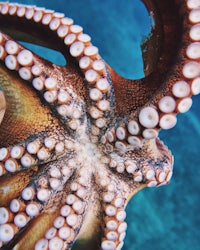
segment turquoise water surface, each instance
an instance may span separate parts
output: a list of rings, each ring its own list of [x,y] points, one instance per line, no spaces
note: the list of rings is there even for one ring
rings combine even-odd
[[[200,250],[200,165],[199,161],[200,147],[200,96],[193,97],[193,106],[190,111],[182,115],[178,115],[178,125],[169,131],[161,132],[160,137],[171,150],[175,157],[174,174],[170,184],[162,187],[143,190],[135,196],[127,206],[127,217],[128,229],[123,250]],[[27,0],[19,0],[18,3],[29,4],[34,4],[41,7],[50,8],[60,12],[64,12],[68,16],[73,18],[77,24],[83,26],[84,32],[91,35],[93,44],[98,46],[101,56],[119,73],[125,77],[130,78],[138,78],[142,77],[142,64],[140,47],[140,43],[149,32],[149,25],[150,21],[142,3],[138,0],[125,0],[121,1],[113,0]]]

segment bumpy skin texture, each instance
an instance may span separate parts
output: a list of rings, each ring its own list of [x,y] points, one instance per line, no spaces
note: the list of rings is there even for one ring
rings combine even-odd
[[[6,3],[0,5],[0,88],[0,205],[0,241],[1,249],[57,249],[94,249],[113,250],[122,248],[126,230],[125,207],[130,198],[144,187],[158,186],[168,183],[172,174],[173,158],[168,150],[158,138],[158,130],[169,129],[176,124],[176,113],[186,112],[192,104],[191,95],[200,93],[200,67],[199,63],[200,51],[199,35],[200,31],[200,1],[170,1],[144,1],[155,21],[155,27],[152,27],[152,34],[143,45],[148,47],[148,52],[144,54],[146,78],[136,81],[124,79],[115,73],[101,58],[96,47],[91,44],[90,37],[83,33],[82,27],[73,24],[73,20],[59,13],[39,8]],[[19,44],[14,39],[28,41],[61,51],[67,60],[67,66],[61,67],[44,60]],[[153,47],[156,43],[158,46],[155,54]]]

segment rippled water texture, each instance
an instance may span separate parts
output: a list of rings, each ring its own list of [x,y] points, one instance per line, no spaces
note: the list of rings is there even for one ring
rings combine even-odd
[[[199,250],[200,242],[199,228],[200,222],[200,165],[199,161],[200,147],[200,96],[192,98],[194,103],[191,111],[183,115],[179,115],[178,124],[174,129],[165,132],[161,132],[160,136],[172,151],[175,157],[174,174],[172,179],[170,185],[157,188],[143,190],[132,199],[127,208],[127,215],[128,229],[123,250]],[[54,9],[59,12],[63,12],[74,19],[77,24],[83,26],[85,32],[91,35],[93,44],[99,47],[101,56],[119,73],[128,78],[138,78],[142,76],[142,68],[141,53],[139,46],[141,41],[149,31],[149,19],[141,3],[137,0],[126,0],[122,1],[112,0],[32,0],[32,1],[19,0],[18,3],[29,4],[34,4],[38,6]]]

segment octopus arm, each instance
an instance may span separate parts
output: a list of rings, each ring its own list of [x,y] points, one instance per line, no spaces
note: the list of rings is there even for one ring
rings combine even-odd
[[[10,241],[4,248],[25,249],[41,249],[42,245],[49,246],[50,249],[70,249],[81,227],[83,219],[85,216],[85,211],[88,205],[87,199],[88,195],[86,189],[80,184],[74,181],[76,175],[73,167],[66,164],[64,160],[60,160],[44,165],[45,166],[40,165],[37,169],[37,174],[32,173],[34,169],[25,173],[18,173],[13,176],[9,176],[8,180],[4,179],[0,189],[3,191],[3,196],[6,196],[6,202],[2,196],[2,200],[1,205],[5,205],[0,208],[1,234],[1,238],[5,241]],[[7,188],[6,187],[10,189],[6,192],[2,190]],[[14,181],[18,181],[18,185],[14,185]],[[12,188],[18,191],[17,192],[13,192]],[[20,191],[19,186],[23,186]]]
[[[110,154],[110,165],[109,163],[110,170],[116,174],[123,174],[123,181],[125,181],[128,186],[124,189],[127,197],[126,204],[133,195],[135,194],[138,187],[135,188],[135,184],[141,184],[145,187],[149,187],[162,185],[168,183],[172,175],[173,167],[173,157],[169,149],[165,146],[161,140],[157,139],[156,140],[152,139],[145,142],[142,147],[133,151],[129,151],[123,154],[119,152],[114,152]]]
[[[155,24],[152,28],[151,34],[143,44],[142,48],[149,47],[143,53],[145,67],[146,77],[139,80],[132,80],[124,79],[111,69],[110,70],[115,91],[116,111],[116,116],[118,119],[111,123],[105,134],[102,138],[102,141],[111,148],[123,149],[125,151],[129,148],[141,147],[143,140],[156,138],[160,129],[167,130],[174,127],[177,122],[176,114],[188,112],[192,104],[192,95],[199,94],[199,75],[200,71],[199,64],[199,57],[193,49],[199,47],[199,42],[196,31],[199,29],[199,21],[195,16],[198,11],[193,6],[193,2],[187,1],[169,1],[144,1],[149,11],[150,15],[154,18]]]

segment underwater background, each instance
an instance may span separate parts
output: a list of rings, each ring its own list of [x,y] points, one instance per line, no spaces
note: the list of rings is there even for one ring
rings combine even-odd
[[[200,95],[193,97],[193,105],[190,111],[185,114],[178,115],[178,123],[175,128],[168,131],[161,131],[160,137],[170,149],[175,157],[174,172],[172,179],[169,185],[156,188],[148,188],[138,193],[129,203],[126,210],[128,227],[127,234],[123,250],[200,250]],[[17,0],[18,3],[35,5],[42,7],[50,8],[62,13],[74,19],[75,23],[80,25],[84,28],[84,32],[88,34],[92,37],[92,43],[98,47],[102,58],[116,70],[120,74],[128,78],[139,78],[143,76],[142,69],[143,67],[141,55],[140,44],[150,30],[150,25],[151,21],[141,1],[139,0],[35,0]],[[55,62],[62,64],[60,57],[54,54],[50,51],[47,56],[51,61],[53,56]]]

